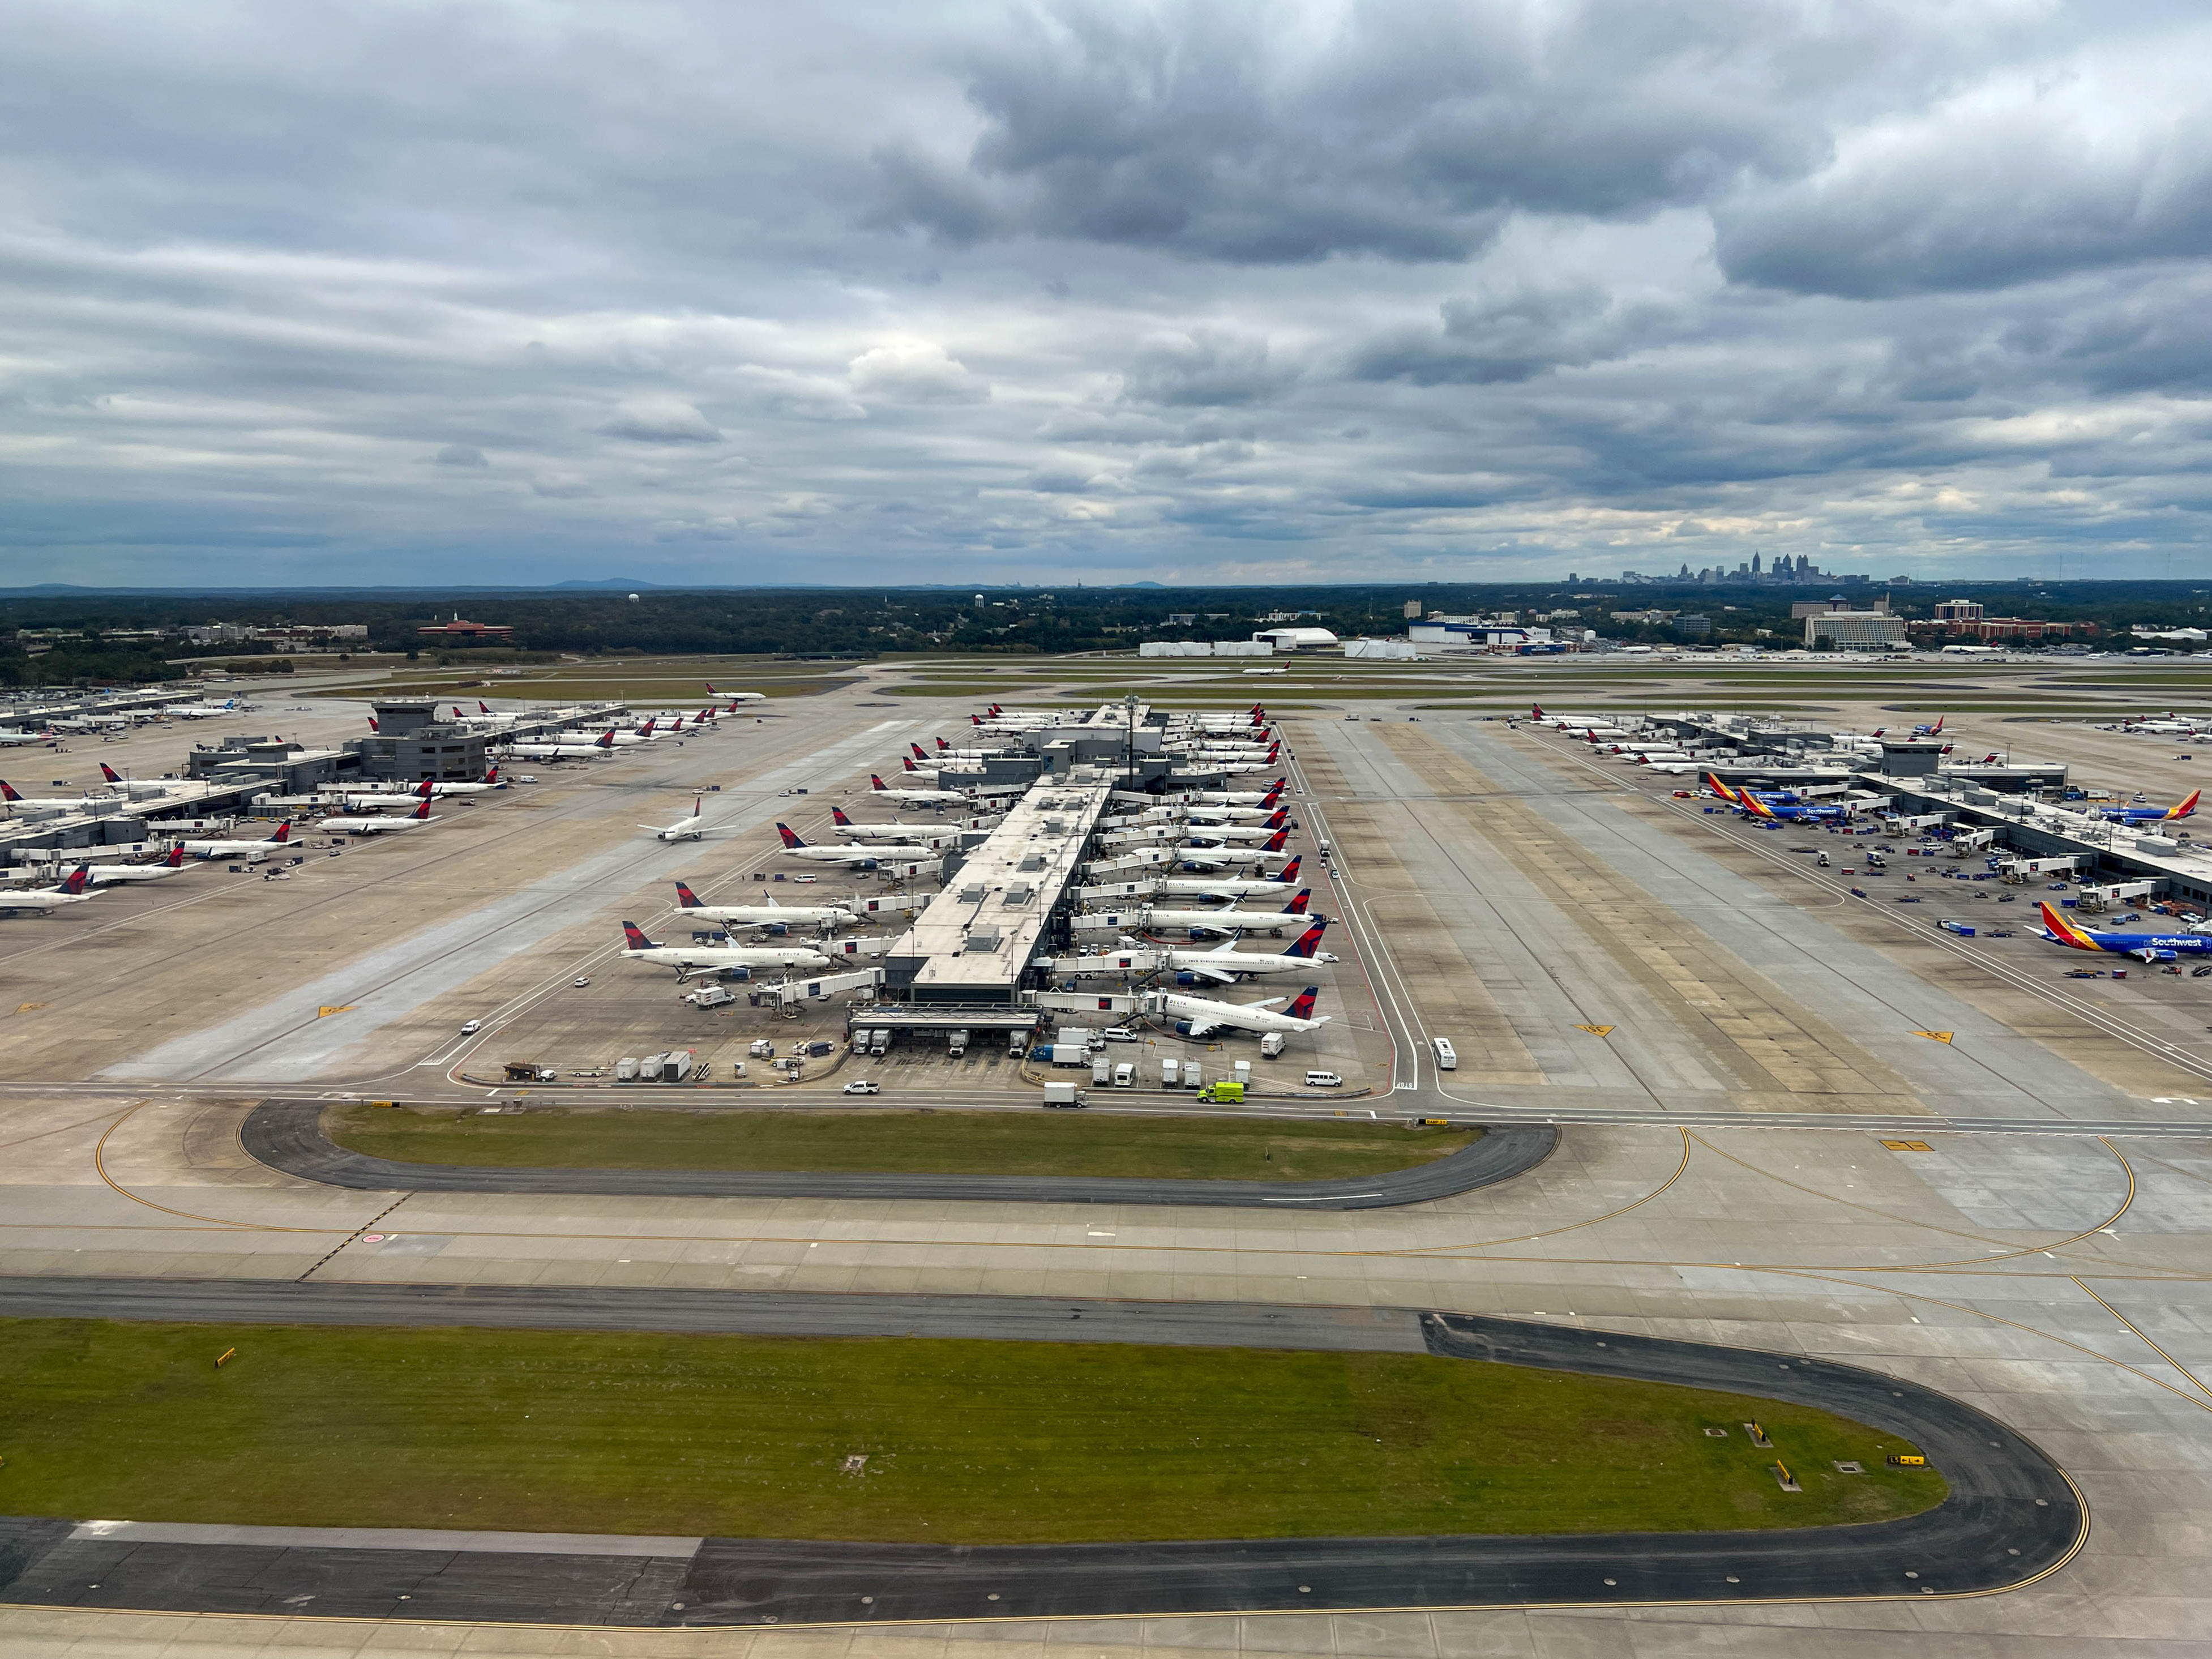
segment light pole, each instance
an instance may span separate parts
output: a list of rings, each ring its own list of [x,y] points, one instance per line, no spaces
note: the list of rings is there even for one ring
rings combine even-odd
[[[1133,691],[1126,692],[1122,700],[1125,711],[1126,736],[1125,740],[1125,787],[1133,793],[1136,788],[1133,763],[1133,731],[1135,714],[1139,703],[1139,696]]]

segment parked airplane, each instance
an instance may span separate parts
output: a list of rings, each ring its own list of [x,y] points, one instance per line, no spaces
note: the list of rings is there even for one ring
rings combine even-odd
[[[736,691],[719,690],[708,683],[705,687],[709,696],[729,700],[732,709],[738,703],[763,702],[767,700],[767,694],[753,691]]]
[[[833,832],[849,842],[926,848],[933,852],[959,845],[962,830],[953,827],[908,826],[896,820],[887,823],[867,823],[854,822],[839,806],[832,806]]]
[[[200,702],[173,705],[162,712],[188,720],[198,720],[219,716],[241,711],[235,697],[219,703]]]
[[[771,897],[758,904],[732,905],[709,905],[700,900],[684,881],[676,883],[680,918],[718,923],[726,927],[807,926],[836,927],[858,923],[862,918],[856,912],[837,904],[783,906]]]
[[[57,888],[27,891],[13,890],[0,892],[0,911],[13,912],[33,911],[43,913],[86,902],[97,894],[88,890],[88,868],[82,864]]]
[[[935,848],[911,844],[830,847],[806,843],[785,824],[779,822],[776,826],[787,855],[805,860],[861,866],[884,862],[925,860],[933,858]]]
[[[1277,893],[1296,886],[1302,861],[1301,854],[1273,876],[1245,878],[1224,878],[1201,879],[1168,878],[1156,882],[1154,891],[1163,896],[1205,896],[1232,902],[1242,896]]]
[[[1169,950],[1166,963],[1177,984],[1188,986],[1203,983],[1233,984],[1242,977],[1305,970],[1313,962],[1332,963],[1337,960],[1334,954],[1322,951],[1317,948],[1328,924],[1327,918],[1317,919],[1282,952],[1247,953],[1236,951],[1236,939],[1209,951]]]
[[[404,816],[337,816],[322,819],[317,828],[321,831],[359,836],[372,835],[410,829],[436,821],[430,815],[430,801],[425,799],[418,804],[413,812]]]
[[[829,966],[830,958],[821,952],[804,946],[664,946],[651,941],[635,923],[626,921],[622,924],[628,945],[622,954],[625,958],[675,969],[679,981],[696,974],[719,974],[741,970],[749,975],[754,969],[814,969]]]
[[[23,796],[3,781],[0,781],[0,799],[10,807],[19,806],[29,811],[53,812],[82,811],[100,804],[100,798],[85,795],[66,798],[31,798]]]
[[[156,798],[172,792],[178,787],[174,780],[145,781],[128,780],[103,761],[100,765],[104,778],[112,789],[119,789],[127,799],[145,799]]]
[[[91,867],[90,882],[94,887],[165,878],[184,868],[184,847],[179,844],[173,847],[163,861],[151,865],[127,866],[109,864]]]
[[[898,806],[957,805],[967,803],[968,797],[960,791],[923,788],[896,787],[887,786],[879,775],[871,774],[872,793],[879,793],[890,797]]]
[[[1222,791],[1196,792],[1172,799],[1183,800],[1194,806],[1272,807],[1286,786],[1286,779],[1279,777],[1264,791],[1225,792]]]
[[[504,746],[504,753],[510,757],[552,761],[605,758],[615,750],[614,734],[611,729],[588,742],[528,741],[513,743]]]
[[[287,846],[292,824],[289,819],[279,823],[274,834],[265,840],[242,840],[228,839],[185,840],[179,842],[187,857],[207,860],[262,854],[274,848]]]
[[[2143,806],[2096,807],[2090,809],[2090,816],[2107,822],[2129,823],[2178,820],[2194,816],[2202,791],[2194,791],[2171,809]]]
[[[1307,919],[1311,890],[1301,890],[1279,911],[1223,909],[1212,910],[1146,907],[1093,914],[1084,921],[1142,931],[1182,931],[1200,938],[1227,938],[1263,932],[1279,937],[1287,927],[1304,924]]]
[[[1328,1022],[1328,1017],[1312,1017],[1319,987],[1309,986],[1279,1014],[1272,1006],[1284,999],[1269,999],[1256,1004],[1237,1005],[1170,994],[1157,994],[1157,1012],[1173,1019],[1176,1034],[1199,1038],[1225,1027],[1261,1033],[1281,1031],[1290,1033],[1310,1031]]]
[[[1289,830],[1279,828],[1272,831],[1267,840],[1255,846],[1233,846],[1182,844],[1171,849],[1174,857],[1183,867],[1209,870],[1243,867],[1259,867],[1269,858],[1285,856]]]
[[[2167,934],[2089,930],[2062,916],[2047,901],[2039,906],[2044,925],[2041,934],[2053,942],[2077,950],[2130,955],[2148,963],[2173,960],[2178,955],[2212,953],[2212,934],[2186,933]]]
[[[1188,826],[1185,832],[1188,839],[1199,845],[1232,845],[1241,843],[1260,843],[1271,841],[1278,832],[1286,830],[1288,823],[1287,809],[1279,808],[1262,823],[1248,824],[1219,824],[1194,823]]]

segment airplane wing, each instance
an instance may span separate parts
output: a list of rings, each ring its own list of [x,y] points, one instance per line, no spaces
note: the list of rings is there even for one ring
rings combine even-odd
[[[1211,966],[1194,966],[1184,970],[1217,983],[1225,985],[1235,984],[1237,977],[1236,974]]]
[[[1194,1018],[1188,1022],[1189,1027],[1188,1035],[1194,1038],[1202,1037],[1209,1034],[1217,1028],[1219,1022],[1205,1018]]]

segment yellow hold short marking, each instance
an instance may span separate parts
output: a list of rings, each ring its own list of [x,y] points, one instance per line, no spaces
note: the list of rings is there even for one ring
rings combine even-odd
[[[353,1011],[356,1006],[351,1005],[343,1006],[324,1006],[318,1008],[318,1018],[323,1018]]]
[[[1954,1033],[1950,1031],[1916,1030],[1912,1035],[1926,1039],[1948,1044],[1952,1043]]]
[[[1594,1035],[1603,1036],[1616,1028],[1610,1024],[1578,1024],[1575,1028]]]
[[[27,1002],[19,1005],[15,1012],[19,1013],[43,1010],[47,1005],[42,1002]]]

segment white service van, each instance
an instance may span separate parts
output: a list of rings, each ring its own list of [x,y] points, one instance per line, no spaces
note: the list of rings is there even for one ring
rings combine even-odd
[[[1455,1070],[1457,1063],[1455,1052],[1449,1038],[1436,1037],[1431,1043],[1437,1066],[1441,1070]]]
[[[1341,1086],[1343,1080],[1340,1074],[1328,1071],[1311,1070],[1305,1073],[1305,1086],[1311,1088],[1333,1088]]]
[[[1135,1080],[1135,1066],[1130,1062],[1121,1062],[1113,1068],[1112,1086],[1118,1088],[1133,1088]]]

